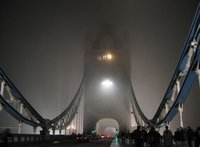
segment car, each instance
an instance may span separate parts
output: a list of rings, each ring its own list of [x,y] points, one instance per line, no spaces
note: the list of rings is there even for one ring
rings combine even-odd
[[[100,139],[106,139],[107,137],[107,135],[103,134],[99,136],[102,138]]]
[[[99,136],[101,137],[99,138],[104,139],[112,139],[113,137],[112,138],[110,134],[103,134]]]

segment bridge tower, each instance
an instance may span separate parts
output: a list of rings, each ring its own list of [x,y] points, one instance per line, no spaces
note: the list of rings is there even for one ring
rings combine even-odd
[[[85,71],[86,75],[84,103],[84,131],[89,131],[95,129],[96,123],[98,120],[106,118],[111,118],[115,120],[119,123],[120,129],[126,131],[131,130],[131,109],[129,89],[129,81],[130,61],[129,50],[125,48],[123,44],[121,44],[120,40],[114,32],[111,25],[105,25],[99,35],[93,43],[90,48],[86,49],[85,54]]]

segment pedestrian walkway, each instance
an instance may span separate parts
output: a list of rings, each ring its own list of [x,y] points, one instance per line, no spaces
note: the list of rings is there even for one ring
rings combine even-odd
[[[130,143],[131,144],[122,144],[121,141],[120,141],[117,139],[113,139],[112,143],[111,143],[110,147],[135,147],[134,144]],[[173,144],[173,147],[189,147],[187,143],[184,144],[180,145],[182,144],[176,145],[178,144]],[[165,147],[164,144],[160,144],[159,147]],[[147,145],[144,145],[144,147],[150,147],[148,143]],[[194,144],[193,145],[194,147]]]

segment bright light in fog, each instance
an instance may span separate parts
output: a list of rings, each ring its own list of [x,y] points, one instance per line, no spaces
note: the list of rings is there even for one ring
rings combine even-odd
[[[103,86],[106,87],[110,87],[114,84],[113,83],[112,81],[107,79],[108,80],[104,80],[102,83]]]
[[[113,55],[111,53],[107,53],[105,54],[96,56],[98,57],[96,58],[100,61],[109,61],[113,60]]]
[[[112,60],[112,56],[109,52],[107,55],[107,59],[110,60]]]

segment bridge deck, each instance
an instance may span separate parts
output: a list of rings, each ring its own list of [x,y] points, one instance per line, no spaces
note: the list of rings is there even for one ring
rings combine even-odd
[[[9,147],[28,147],[26,146],[33,147],[64,147],[68,146],[73,147],[105,147],[135,147],[135,144],[128,142],[127,142],[123,144],[122,143],[120,139],[119,142],[114,139],[102,139],[98,140],[95,140],[91,141],[88,143],[78,143],[73,141],[59,142],[58,141],[46,143],[29,144],[21,144],[17,143],[5,144],[0,144],[0,146]],[[188,145],[186,142],[183,146],[175,144],[174,143],[173,147],[188,147]],[[157,147],[164,147],[164,144],[161,144]],[[148,144],[146,145],[143,146],[145,147],[151,147]]]

